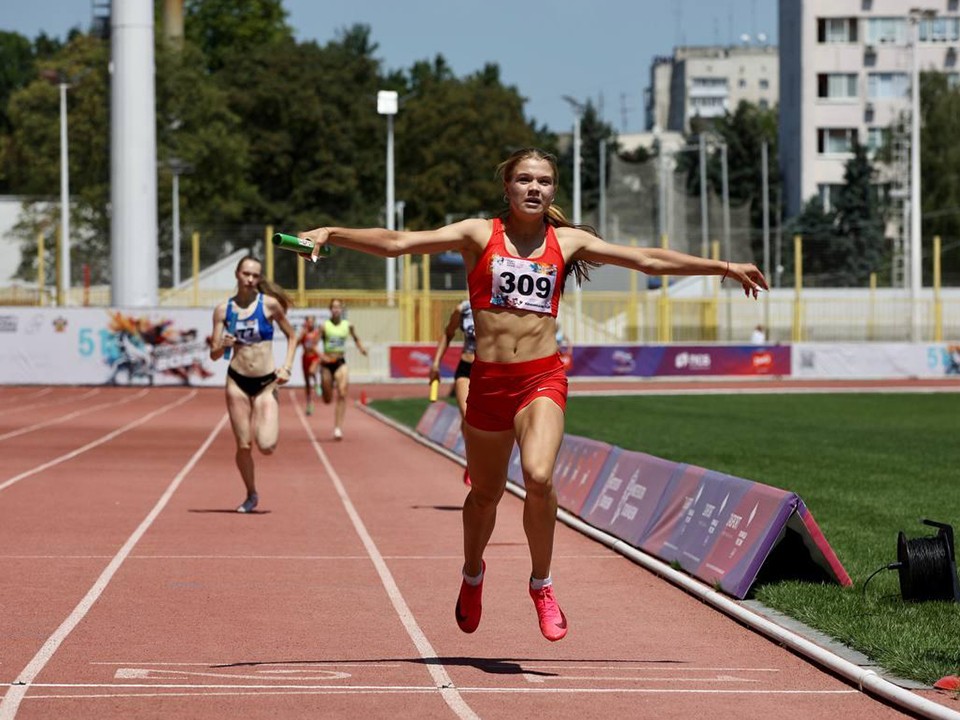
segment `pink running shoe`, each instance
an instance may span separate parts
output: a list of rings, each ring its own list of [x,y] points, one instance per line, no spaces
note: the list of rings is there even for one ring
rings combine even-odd
[[[562,639],[567,633],[567,621],[555,598],[552,585],[548,585],[539,590],[529,589],[530,595],[534,602],[538,617],[541,632],[546,639],[553,642]]]
[[[463,579],[455,609],[456,621],[461,630],[466,633],[473,633],[479,625],[481,617],[482,608],[481,604],[483,580],[482,578],[480,584],[475,586],[469,584]],[[482,572],[485,576],[485,561],[482,561]]]
[[[470,487],[472,484],[469,474],[468,469],[465,467],[463,475],[463,482],[465,486]]]

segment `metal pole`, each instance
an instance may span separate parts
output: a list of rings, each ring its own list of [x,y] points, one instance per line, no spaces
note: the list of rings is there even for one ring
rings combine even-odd
[[[387,169],[386,192],[386,206],[385,211],[387,230],[395,230],[394,177],[394,139],[393,114],[387,114],[387,155],[386,159]],[[388,305],[393,306],[396,287],[396,266],[394,258],[386,258],[386,277]]]
[[[606,164],[607,156],[605,139],[599,140],[599,217],[600,235],[605,239],[610,240],[607,236],[606,192]]]
[[[728,260],[731,259],[732,250],[731,245],[730,215],[729,208],[729,176],[728,169],[727,148],[726,144],[721,144],[721,153],[722,189],[723,215],[723,229],[725,254]],[[733,304],[728,291],[726,300],[727,322],[727,340],[733,340],[733,327],[732,308]]]
[[[70,222],[69,199],[69,173],[67,107],[67,90],[69,85],[63,81],[59,84],[60,98],[61,192],[61,225],[60,262],[61,286],[63,290],[62,305],[70,305],[71,268],[70,263]]]
[[[910,283],[911,323],[911,339],[915,342],[920,341],[920,315],[919,296],[921,285],[921,212],[920,185],[920,80],[918,51],[919,35],[919,15],[911,12],[912,36],[913,45],[911,55],[912,66],[911,71],[911,168],[910,201],[911,226],[910,237]]]
[[[770,273],[770,238],[769,215],[769,180],[768,157],[768,144],[765,139],[762,143],[762,208],[763,216],[762,220],[763,234],[763,272],[769,283]],[[769,340],[770,336],[770,295],[766,292],[764,306],[764,329]]]
[[[700,181],[701,219],[701,257],[708,257],[708,252],[709,235],[708,212],[707,183],[706,164],[706,147],[704,135],[702,131],[699,135],[699,159]]]
[[[180,283],[180,240],[179,193],[179,174],[174,170],[172,177],[173,178],[172,185],[172,287],[177,288]]]
[[[573,223],[577,225],[581,224],[581,121],[579,109],[575,113],[573,157],[574,173],[573,202]]]

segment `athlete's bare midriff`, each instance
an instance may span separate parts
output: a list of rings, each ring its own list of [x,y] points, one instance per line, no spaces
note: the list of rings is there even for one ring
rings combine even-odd
[[[556,335],[556,319],[549,315],[500,309],[474,310],[477,339],[476,359],[488,362],[511,363],[533,360],[548,356],[557,352]]]

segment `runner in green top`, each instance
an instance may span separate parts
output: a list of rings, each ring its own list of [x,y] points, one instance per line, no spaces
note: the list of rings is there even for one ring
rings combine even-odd
[[[349,385],[349,373],[344,355],[348,336],[352,337],[359,351],[366,357],[367,353],[350,322],[342,318],[343,302],[339,299],[333,299],[330,304],[331,317],[321,327],[321,338],[323,345],[323,355],[321,365],[321,390],[323,402],[328,405],[332,400],[335,388],[336,394],[334,439],[342,440],[342,429]]]

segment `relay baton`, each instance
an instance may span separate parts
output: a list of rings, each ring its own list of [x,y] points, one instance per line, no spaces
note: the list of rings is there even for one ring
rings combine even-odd
[[[429,402],[434,402],[438,400],[439,380],[435,379],[430,382]]]
[[[314,247],[313,241],[282,233],[274,233],[272,240],[273,244],[282,249],[289,250],[308,257],[311,255]],[[331,252],[331,247],[325,243],[320,249],[320,256],[329,256]]]

